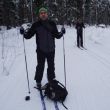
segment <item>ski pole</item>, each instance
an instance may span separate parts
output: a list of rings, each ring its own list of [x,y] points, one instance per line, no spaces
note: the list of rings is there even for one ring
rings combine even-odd
[[[65,58],[65,45],[64,38],[64,34],[63,36],[63,50],[64,62],[64,71],[65,83],[65,88],[66,86],[66,71]],[[64,27],[64,26],[63,25],[63,27]]]
[[[27,61],[25,48],[24,36],[23,35],[23,39],[24,51],[25,60],[26,70],[27,79],[28,89],[28,93],[30,94],[31,93],[30,91],[30,87],[29,84],[30,86],[29,79],[28,70],[27,65]],[[25,99],[26,101],[30,100],[30,96],[26,96]]]
[[[2,34],[2,59],[4,59],[4,32],[0,33]]]
[[[85,46],[85,28],[84,31],[83,38],[84,48]]]

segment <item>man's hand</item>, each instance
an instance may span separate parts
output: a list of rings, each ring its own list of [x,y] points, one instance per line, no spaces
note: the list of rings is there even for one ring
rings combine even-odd
[[[22,26],[20,29],[20,34],[22,34],[22,36],[25,32],[24,28]]]
[[[64,35],[66,32],[65,28],[63,27],[62,26],[61,31]]]

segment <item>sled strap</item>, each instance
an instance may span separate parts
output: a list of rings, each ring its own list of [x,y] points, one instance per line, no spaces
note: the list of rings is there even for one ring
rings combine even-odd
[[[68,108],[63,104],[65,103],[61,102],[63,106],[66,110],[68,110]]]
[[[58,81],[58,82],[62,87],[66,89],[66,88],[63,84]]]

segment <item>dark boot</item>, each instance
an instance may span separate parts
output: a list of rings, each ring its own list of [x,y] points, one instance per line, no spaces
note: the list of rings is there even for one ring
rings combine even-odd
[[[37,85],[36,85],[38,89],[41,89],[41,83],[37,83]]]

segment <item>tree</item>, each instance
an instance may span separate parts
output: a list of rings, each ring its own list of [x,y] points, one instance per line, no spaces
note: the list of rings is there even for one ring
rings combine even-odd
[[[3,24],[9,26],[7,27],[12,26],[20,24],[27,22],[37,21],[36,20],[36,16],[38,15],[37,10],[38,12],[39,7],[44,6],[46,6],[48,10],[50,18],[56,21],[56,23],[61,24],[72,24],[70,23],[75,22],[76,19],[80,18],[86,23],[91,25],[96,24],[98,24],[97,25],[102,23],[108,25],[106,24],[110,24],[110,1],[108,0],[2,0],[4,9],[4,12],[0,12],[5,16],[3,22],[4,20]]]
[[[15,21],[16,17],[15,18],[16,13],[15,8],[16,8],[14,3],[13,0],[4,0],[3,3],[4,10],[4,14],[5,18],[4,17],[4,22],[8,29],[10,26],[15,26],[16,22],[15,24],[16,19]]]

